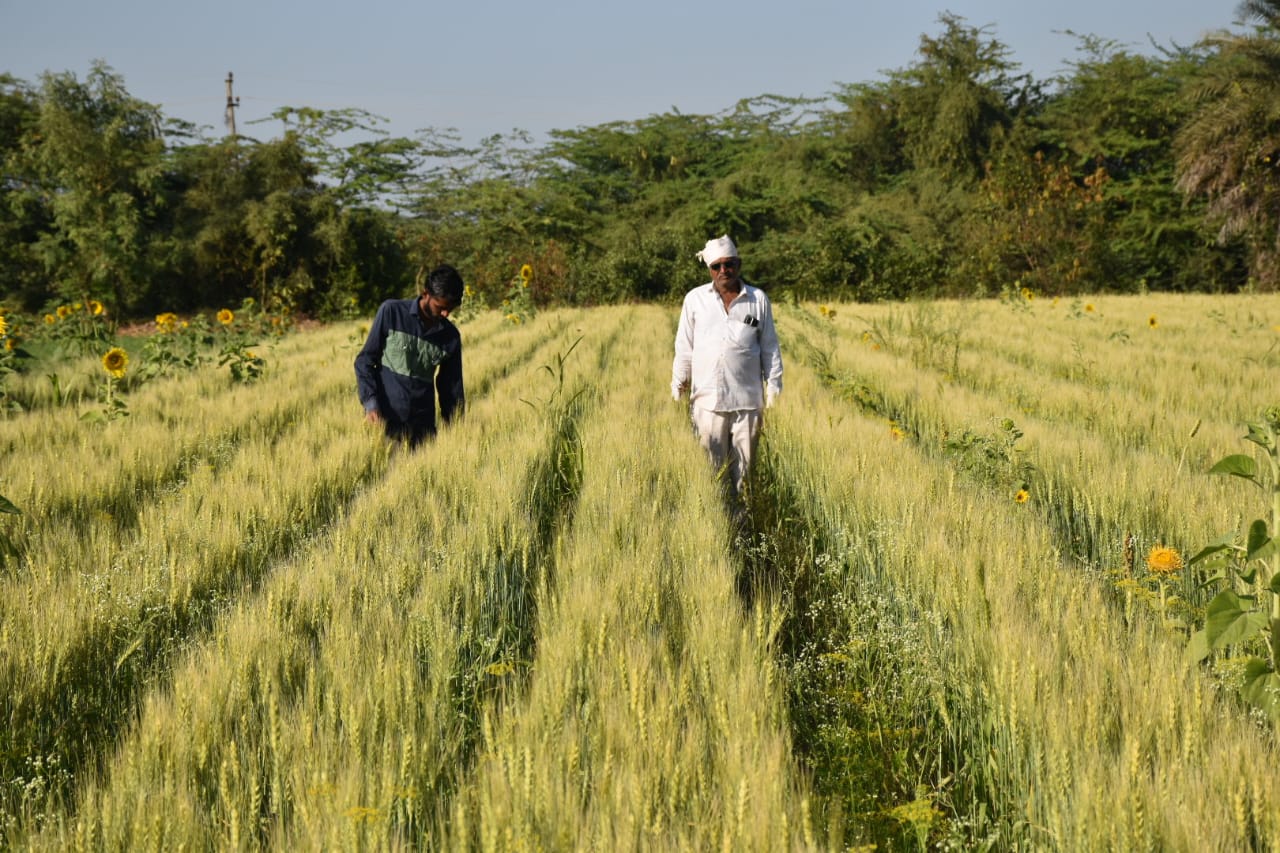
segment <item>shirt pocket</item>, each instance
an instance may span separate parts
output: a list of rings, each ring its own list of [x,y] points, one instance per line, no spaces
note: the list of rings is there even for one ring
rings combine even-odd
[[[749,352],[756,349],[758,338],[758,328],[741,321],[731,319],[728,324],[726,339],[728,345],[736,349]]]

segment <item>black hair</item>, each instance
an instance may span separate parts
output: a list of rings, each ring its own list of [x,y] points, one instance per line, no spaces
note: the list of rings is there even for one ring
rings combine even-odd
[[[456,304],[461,304],[465,290],[464,283],[458,271],[453,267],[447,264],[443,264],[436,267],[424,276],[421,270],[418,276],[421,291]]]

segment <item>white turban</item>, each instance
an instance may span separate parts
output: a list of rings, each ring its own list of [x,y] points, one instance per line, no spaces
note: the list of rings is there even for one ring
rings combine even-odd
[[[739,258],[736,246],[730,237],[725,235],[718,238],[709,240],[703,250],[699,251],[696,256],[699,260],[708,265],[723,258]]]

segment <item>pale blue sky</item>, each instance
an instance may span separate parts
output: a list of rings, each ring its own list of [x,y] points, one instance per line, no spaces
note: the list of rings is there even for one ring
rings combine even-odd
[[[35,84],[43,71],[70,71],[83,79],[93,59],[103,59],[122,76],[131,95],[159,105],[165,114],[221,131],[227,72],[235,72],[239,131],[265,139],[279,134],[278,125],[250,125],[283,105],[330,109],[356,107],[388,118],[387,131],[408,136],[421,127],[457,128],[466,142],[521,127],[542,143],[547,131],[642,118],[675,109],[685,113],[718,113],[743,98],[764,94],[820,97],[844,83],[870,82],[914,63],[921,34],[939,34],[938,15],[949,10],[1010,47],[1014,61],[1041,80],[1063,71],[1076,54],[1077,41],[1062,31],[1096,34],[1144,55],[1155,53],[1151,43],[1189,45],[1209,31],[1233,27],[1237,0],[897,0],[893,2],[837,2],[833,0],[744,0],[734,3],[675,0],[628,3],[551,0],[542,3],[483,0],[405,3],[388,0],[288,2],[273,0],[0,0],[0,69]]]

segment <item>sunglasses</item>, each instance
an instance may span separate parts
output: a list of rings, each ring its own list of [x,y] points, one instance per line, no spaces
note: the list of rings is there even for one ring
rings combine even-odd
[[[738,268],[739,263],[737,260],[726,260],[726,261],[709,264],[709,268],[713,271],[718,272],[723,268],[730,270]]]

